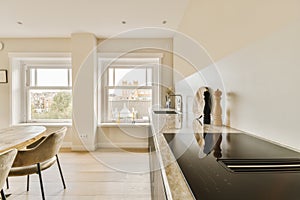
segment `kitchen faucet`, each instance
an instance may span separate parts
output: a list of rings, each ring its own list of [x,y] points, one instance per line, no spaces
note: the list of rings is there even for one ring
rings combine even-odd
[[[182,112],[182,95],[180,94],[176,94],[172,95],[169,95],[169,97],[174,96],[175,98],[175,108],[177,111]],[[175,97],[180,97],[178,98]]]
[[[170,95],[166,95],[166,108],[168,108],[169,109],[171,105],[171,102]]]

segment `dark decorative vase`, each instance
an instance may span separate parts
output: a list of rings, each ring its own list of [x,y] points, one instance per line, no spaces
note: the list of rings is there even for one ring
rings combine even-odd
[[[206,124],[210,124],[211,122],[211,105],[210,94],[208,90],[203,93],[204,97],[204,103],[205,101],[204,105],[203,116],[204,114],[203,119],[203,123]]]

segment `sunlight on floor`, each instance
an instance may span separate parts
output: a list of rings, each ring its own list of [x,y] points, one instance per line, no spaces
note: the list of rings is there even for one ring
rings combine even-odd
[[[48,200],[93,200],[99,199],[103,200],[126,199],[130,200],[139,199],[151,200],[150,180],[149,167],[149,156],[147,152],[131,152],[124,150],[109,150],[105,149],[96,151],[91,153],[85,152],[61,152],[59,155],[62,168],[66,182],[67,189],[64,191],[56,164],[49,169],[42,172],[46,198]],[[22,177],[9,177],[10,188],[5,192],[12,195],[6,199],[23,200],[40,200],[41,196],[38,175],[31,175],[30,188],[29,192],[26,191],[26,176]]]

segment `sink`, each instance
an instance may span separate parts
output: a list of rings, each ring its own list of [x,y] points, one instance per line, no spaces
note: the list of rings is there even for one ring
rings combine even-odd
[[[154,112],[153,110],[154,114],[180,114],[176,111],[170,110],[154,110]]]

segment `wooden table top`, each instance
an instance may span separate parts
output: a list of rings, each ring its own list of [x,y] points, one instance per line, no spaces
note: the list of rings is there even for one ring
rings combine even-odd
[[[47,129],[43,126],[21,126],[17,127],[13,127],[2,129],[0,129],[0,152],[6,151],[6,150],[10,149],[15,148],[19,149],[24,147],[38,139],[43,135],[46,130]]]

